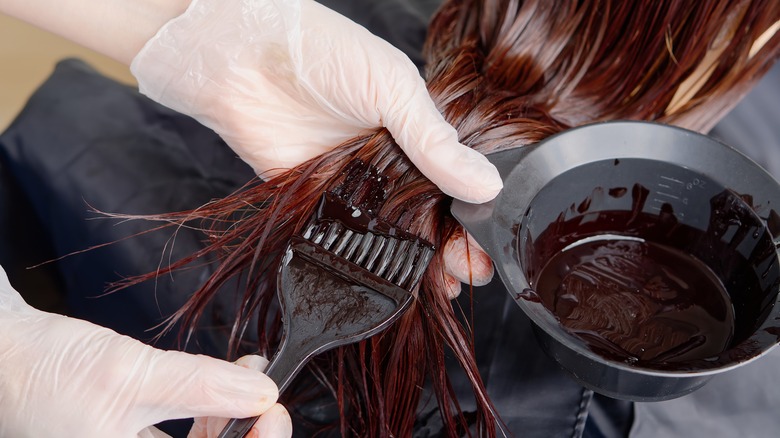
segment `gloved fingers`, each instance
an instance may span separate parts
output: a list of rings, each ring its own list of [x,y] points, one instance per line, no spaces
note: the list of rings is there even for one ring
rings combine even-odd
[[[288,412],[283,406],[277,403],[265,412],[258,420],[247,435],[247,438],[288,438],[292,436],[292,422]],[[259,371],[264,371],[269,362],[265,357],[254,355],[240,357],[236,362],[237,365]],[[217,431],[221,431],[224,425]],[[209,438],[216,435],[209,435]]]
[[[290,438],[292,435],[292,422],[288,412],[282,405],[277,404],[263,414],[247,436],[247,438]]]
[[[188,438],[206,438],[217,437],[230,419],[221,417],[196,417],[188,434]],[[247,355],[240,358],[233,363],[244,368],[251,369],[262,372],[267,366],[268,360],[262,356],[252,355]]]
[[[495,197],[503,184],[496,168],[481,154],[459,143],[455,129],[445,121],[433,102],[416,67],[410,59],[398,49],[342,16],[312,1],[303,1],[302,6],[302,28],[310,32],[322,32],[323,37],[317,40],[328,42],[319,46],[308,43],[302,47],[305,59],[317,58],[316,53],[328,52],[333,54],[329,59],[337,58],[347,52],[352,55],[349,68],[333,63],[322,63],[316,68],[306,68],[300,81],[319,102],[338,118],[351,121],[354,125],[352,132],[380,125],[385,126],[396,141],[422,173],[449,195],[468,202],[485,202]],[[350,102],[340,108],[332,106],[329,102]],[[353,44],[357,38],[360,44]]]
[[[169,419],[209,416],[227,418],[242,418],[261,415],[273,405],[278,397],[278,389],[271,379],[260,372],[210,357],[174,351],[161,351],[157,350],[154,357],[148,362],[142,393],[138,397],[151,407],[148,415],[164,415],[164,418],[154,418],[153,423]]]
[[[289,437],[292,433],[292,429],[291,420],[286,410],[281,405],[276,404],[263,414],[246,437],[252,437],[254,436],[262,438]],[[195,419],[193,426],[188,434],[188,438],[210,438],[217,437],[224,428],[228,421],[228,418],[210,417],[201,417]],[[247,355],[238,359],[235,364],[245,368],[263,371],[268,365],[268,360],[261,356],[253,355]]]
[[[495,197],[503,185],[497,170],[482,154],[459,143],[455,129],[445,121],[433,102],[417,69],[409,58],[395,47],[348,19],[313,1],[302,1],[301,24],[306,43],[301,45],[302,59],[309,63],[316,59],[315,65],[298,65],[301,84],[315,100],[317,105],[327,109],[332,118],[328,123],[347,123],[337,131],[356,134],[361,130],[381,125],[386,127],[399,145],[423,174],[436,184],[445,193],[468,202],[485,202]],[[348,52],[351,58],[348,64],[335,63],[330,60],[342,58]],[[334,102],[349,103],[345,105],[333,105]]]
[[[445,244],[443,250],[443,258],[445,273],[449,275],[460,283],[470,284],[476,286],[483,286],[490,282],[493,276],[494,271],[493,264],[490,258],[474,239],[461,228],[452,234],[452,235]]]
[[[253,370],[263,372],[269,363],[268,359],[262,356],[258,355],[246,355],[241,357],[234,362],[235,364],[244,368]]]
[[[452,300],[456,298],[460,295],[463,285],[460,280],[445,272],[443,274],[445,288],[444,292],[449,300]]]
[[[292,436],[292,422],[288,412],[281,404],[276,404],[260,416],[260,417],[246,436],[248,438],[288,438]],[[214,438],[218,436],[224,428],[228,421],[228,418],[208,417],[196,418],[187,438]]]
[[[495,166],[482,154],[458,142],[456,130],[446,122],[432,101],[422,80],[415,71],[409,71],[406,76],[395,80],[396,87],[404,86],[414,87],[411,96],[391,100],[389,108],[380,108],[383,113],[383,122],[401,148],[420,171],[446,194],[470,203],[482,203],[493,199],[504,185]]]

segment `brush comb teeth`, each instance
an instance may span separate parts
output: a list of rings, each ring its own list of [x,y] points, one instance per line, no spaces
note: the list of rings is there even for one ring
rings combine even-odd
[[[322,196],[316,217],[302,230],[301,237],[395,285],[407,290],[412,290],[420,280],[434,253],[434,246],[414,235],[393,227],[386,222],[372,217],[354,206],[350,206],[342,199],[331,193],[327,193]]]

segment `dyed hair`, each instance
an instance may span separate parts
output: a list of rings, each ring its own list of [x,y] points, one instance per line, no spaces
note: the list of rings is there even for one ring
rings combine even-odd
[[[431,21],[425,47],[427,84],[430,94],[447,121],[457,129],[461,142],[483,153],[529,145],[568,128],[592,122],[620,119],[652,120],[706,132],[739,101],[777,58],[780,38],[775,32],[780,14],[780,3],[775,0],[736,1],[510,0],[447,0]],[[386,198],[377,215],[441,247],[452,234],[462,231],[449,213],[450,200],[416,170],[384,128],[355,138],[318,157],[265,182],[253,181],[236,193],[195,210],[152,217],[175,225],[184,223],[204,230],[207,247],[158,271],[117,285],[122,287],[214,256],[216,270],[169,321],[191,330],[203,318],[207,303],[237,278],[242,287],[238,312],[232,316],[230,354],[256,350],[271,356],[279,340],[280,324],[276,301],[276,269],[289,238],[303,226],[323,192],[340,185],[346,165],[357,158],[378,168],[390,181]],[[423,385],[430,384],[437,398],[447,435],[494,436],[500,423],[477,370],[470,328],[459,322],[456,310],[446,296],[441,254],[438,250],[422,281],[411,309],[389,330],[366,341],[326,353],[310,365],[320,390],[333,395],[341,412],[340,431],[343,436],[411,437]],[[471,431],[445,371],[445,353],[455,356],[471,383],[477,404],[476,428]],[[242,345],[246,330],[257,330],[259,345]],[[255,315],[259,323],[249,326]]]

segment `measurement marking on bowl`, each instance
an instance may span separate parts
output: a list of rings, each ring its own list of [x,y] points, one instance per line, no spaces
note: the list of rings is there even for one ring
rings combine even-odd
[[[652,198],[656,205],[652,207],[653,210],[660,211],[662,205],[669,202],[669,199],[682,202],[683,204],[687,204],[687,198],[682,198],[678,196],[663,192],[659,191],[656,191],[656,194],[667,199]]]
[[[682,202],[683,204],[687,204],[687,198],[683,198],[668,192],[671,191],[677,191],[682,190],[685,186],[685,182],[678,179],[661,175],[659,177],[662,181],[657,183],[656,195],[660,196],[652,198],[655,205],[651,206],[652,210],[659,212],[662,210],[663,205],[672,202]],[[659,197],[667,198],[663,200]],[[681,213],[680,218],[684,217]]]
[[[659,192],[655,192],[660,196],[662,196],[677,200],[681,199],[680,198],[680,197],[675,195],[663,192],[657,191]]]
[[[653,198],[654,205],[650,206],[651,210],[658,212],[662,210],[664,204],[677,204],[688,205],[689,201],[689,197],[685,196],[685,192],[697,188],[701,189],[706,185],[705,181],[695,178],[687,182],[673,177],[659,175],[660,181],[656,183],[657,188],[655,192],[656,197]],[[676,213],[681,220],[686,216],[683,211],[677,211]]]
[[[681,185],[685,183],[684,182],[680,180],[674,178],[661,175],[660,178],[671,182],[677,183]]]

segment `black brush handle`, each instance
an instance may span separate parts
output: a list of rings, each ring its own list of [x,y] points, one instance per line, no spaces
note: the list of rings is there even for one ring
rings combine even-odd
[[[241,438],[245,437],[260,417],[249,417],[251,418],[237,419],[231,419],[218,436],[218,438]]]
[[[417,245],[410,258],[407,246],[401,245],[405,259],[393,262],[394,251],[385,248],[395,248],[398,238],[385,236],[378,238],[382,244],[378,246],[365,245],[365,253],[372,260],[366,264],[379,266],[377,273],[373,273],[304,238],[294,236],[290,242],[291,257],[287,258],[280,271],[278,290],[283,311],[283,337],[281,345],[266,371],[282,393],[301,368],[317,353],[365,339],[387,328],[407,309],[414,297],[409,291],[381,276],[389,268],[396,277],[403,264],[406,268],[400,277],[410,289],[414,287],[433,254],[433,247]],[[243,438],[259,418],[231,419],[217,438]],[[337,241],[342,227],[325,230],[327,235],[318,236],[332,244]],[[324,290],[313,292],[312,287]]]
[[[287,388],[293,379],[304,365],[308,362],[313,353],[302,347],[299,342],[294,342],[294,340],[286,337],[282,342],[281,346],[266,369],[265,374],[277,384],[280,395]],[[243,438],[248,433],[260,417],[251,417],[240,419],[231,419],[223,429],[217,438]]]

